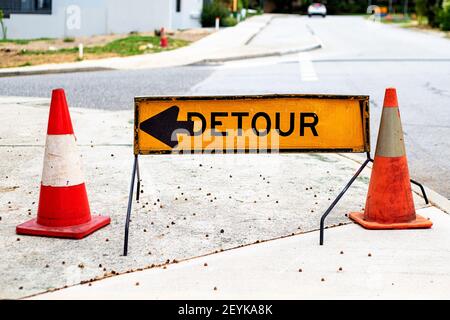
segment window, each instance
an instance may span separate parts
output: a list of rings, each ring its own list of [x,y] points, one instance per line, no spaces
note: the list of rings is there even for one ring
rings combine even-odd
[[[181,12],[181,0],[176,0],[176,12]]]
[[[4,13],[6,18],[12,13],[17,14],[25,13],[28,14],[51,14],[52,4],[52,0],[0,0],[0,8]]]

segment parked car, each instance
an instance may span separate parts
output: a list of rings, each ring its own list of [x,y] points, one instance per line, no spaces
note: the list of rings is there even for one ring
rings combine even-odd
[[[320,3],[312,3],[308,8],[308,16],[310,17],[313,15],[320,15],[324,18],[325,18],[327,14],[327,10],[325,5]]]

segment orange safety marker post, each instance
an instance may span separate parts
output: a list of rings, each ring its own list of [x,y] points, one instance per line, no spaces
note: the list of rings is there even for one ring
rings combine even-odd
[[[320,222],[320,237],[319,244],[323,246],[324,240],[325,219],[369,162],[374,162],[364,213],[351,213],[350,218],[368,229],[396,229],[419,228],[428,228],[432,227],[432,222],[416,214],[413,201],[410,182],[419,186],[426,204],[429,203],[424,187],[419,183],[411,179],[410,180],[406,157],[403,134],[398,106],[397,96],[395,87],[386,89],[383,110],[375,155],[375,160],[370,157],[370,152],[366,153],[367,158],[322,216]]]
[[[110,216],[91,216],[81,165],[81,160],[77,150],[76,140],[63,88],[52,91],[52,98],[50,108],[46,144],[37,218],[31,220],[17,226],[15,231],[19,234],[80,239],[105,226],[110,223]]]
[[[365,208],[364,213],[358,212],[354,212],[350,214],[350,218],[367,229],[395,229],[428,228],[432,227],[432,222],[416,214],[412,194],[408,167],[396,91],[394,88],[388,88],[386,91],[378,138],[374,161]]]
[[[160,45],[162,48],[166,48],[168,45],[168,39],[165,33],[165,29],[163,28],[161,28],[160,31]]]

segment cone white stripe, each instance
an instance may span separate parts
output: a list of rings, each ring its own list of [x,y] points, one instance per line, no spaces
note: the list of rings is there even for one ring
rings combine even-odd
[[[57,187],[65,187],[77,185],[84,183],[84,177],[81,166],[81,159],[77,149],[76,140],[74,134],[69,134],[65,135],[47,135],[42,178],[42,185]]]
[[[382,113],[375,155],[377,156],[390,157],[401,157],[406,155],[405,147],[404,142],[404,137],[398,107],[384,107]]]

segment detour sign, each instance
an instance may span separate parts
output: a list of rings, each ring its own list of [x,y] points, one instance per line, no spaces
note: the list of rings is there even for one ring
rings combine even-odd
[[[135,154],[187,153],[254,152],[365,152],[370,151],[369,134],[369,96],[315,95],[260,95],[256,96],[210,96],[188,97],[135,97],[135,128],[134,150]]]

